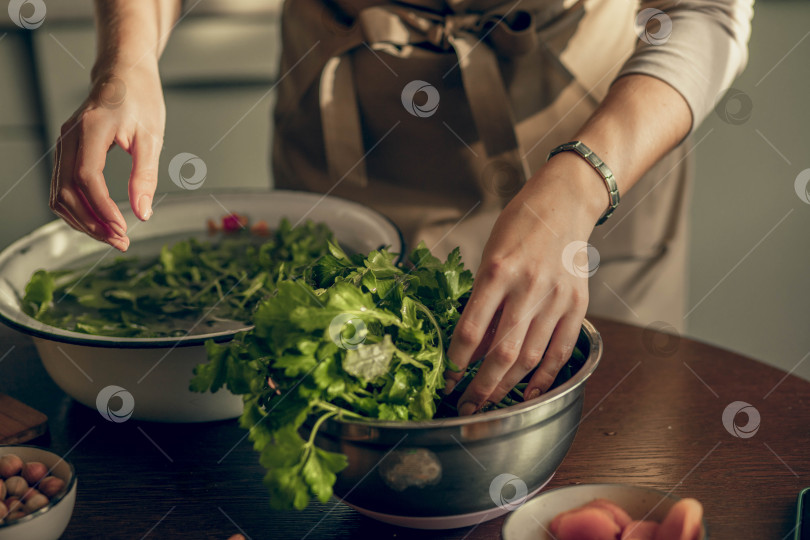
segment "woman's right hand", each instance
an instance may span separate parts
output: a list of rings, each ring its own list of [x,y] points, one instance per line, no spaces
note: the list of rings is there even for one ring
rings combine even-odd
[[[120,210],[110,197],[103,171],[108,151],[115,143],[132,156],[132,168],[128,182],[131,207],[138,218],[145,221],[152,214],[152,201],[157,183],[159,155],[162,147],[165,124],[165,104],[156,60],[145,58],[133,66],[97,66],[93,68],[91,94],[71,117],[62,125],[60,136],[57,141],[50,194],[50,208],[72,227],[98,240],[103,241],[122,251],[128,248],[127,225]]]

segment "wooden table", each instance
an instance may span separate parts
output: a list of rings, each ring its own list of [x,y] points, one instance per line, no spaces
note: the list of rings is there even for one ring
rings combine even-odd
[[[796,496],[801,488],[810,486],[810,383],[759,362],[708,345],[610,321],[594,319],[606,345],[600,366],[587,384],[583,420],[571,449],[549,487],[578,483],[617,482],[653,487],[703,501],[712,540],[769,539],[792,538]],[[51,434],[33,442],[69,456],[79,474],[78,501],[64,539],[116,538],[225,538],[240,530],[254,539],[360,539],[407,538],[499,539],[503,517],[472,528],[443,531],[415,531],[384,525],[362,516],[338,502],[312,505],[303,512],[271,512],[261,480],[263,472],[243,431],[232,421],[193,425],[173,425],[133,421],[113,425],[96,412],[73,401],[48,379],[29,338],[0,326],[0,390],[48,414]],[[749,438],[735,437],[725,429],[721,419],[728,404],[744,400],[760,411],[760,429]],[[737,423],[745,424],[745,415],[739,415]]]

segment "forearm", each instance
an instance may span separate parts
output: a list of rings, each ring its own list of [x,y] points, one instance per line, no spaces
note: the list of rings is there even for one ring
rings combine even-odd
[[[97,57],[92,74],[94,81],[101,72],[112,68],[127,69],[138,67],[156,69],[158,60],[165,47],[173,26],[179,15],[182,0],[96,0],[95,4],[97,37]]]
[[[644,75],[630,75],[619,78],[612,86],[606,98],[590,118],[577,132],[573,139],[580,140],[594,151],[613,171],[621,195],[629,191],[648,169],[682,141],[689,131],[692,123],[691,111],[683,97],[669,85],[655,78]],[[571,152],[562,152],[549,161],[551,168],[563,171],[579,170],[582,174],[566,174],[570,181],[576,183],[578,198],[585,207],[589,216],[597,219],[607,208],[609,200],[605,185],[598,173],[583,159]]]
[[[574,139],[581,140],[593,150],[614,172],[620,192],[625,193],[656,163],[683,140],[688,133],[692,123],[691,111],[683,97],[667,83],[645,75],[628,75],[617,80],[603,102],[591,117],[577,133]]]
[[[669,84],[684,96],[692,112],[692,129],[696,128],[712,110],[719,95],[727,90],[737,76],[742,72],[747,60],[747,43],[750,36],[754,0],[641,0],[640,10],[651,9],[658,12],[658,22],[662,24],[668,19],[670,32],[650,19],[645,29],[653,34],[643,33],[633,54],[620,71],[620,76],[631,74],[643,74],[655,77]]]

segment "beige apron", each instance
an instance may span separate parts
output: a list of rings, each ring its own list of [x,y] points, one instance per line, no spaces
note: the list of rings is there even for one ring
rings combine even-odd
[[[634,21],[636,5],[626,0],[411,0],[407,2],[364,0],[293,0],[285,3],[283,18],[283,50],[272,160],[276,187],[321,192],[362,202],[389,216],[401,229],[409,247],[422,240],[439,256],[460,245],[466,264],[475,269],[497,214],[554,147],[568,141],[599,104],[635,44]],[[643,324],[661,319],[679,329],[684,309],[686,217],[689,173],[685,158],[688,148],[683,144],[651,170],[624,199],[612,218],[593,232],[590,241],[600,253],[601,265],[590,280],[590,313]]]

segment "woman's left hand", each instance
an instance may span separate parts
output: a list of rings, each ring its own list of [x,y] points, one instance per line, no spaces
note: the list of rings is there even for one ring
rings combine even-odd
[[[588,278],[587,241],[595,223],[607,207],[608,197],[603,181],[587,162],[570,152],[564,152],[554,157],[532,177],[501,213],[486,244],[471,296],[454,331],[448,353],[450,360],[461,368],[461,372],[446,371],[448,394],[472,362],[484,355],[480,369],[459,400],[459,415],[473,414],[488,402],[498,402],[528,373],[539,364],[524,393],[526,399],[532,399],[548,389],[571,354],[578,337],[588,303]]]

